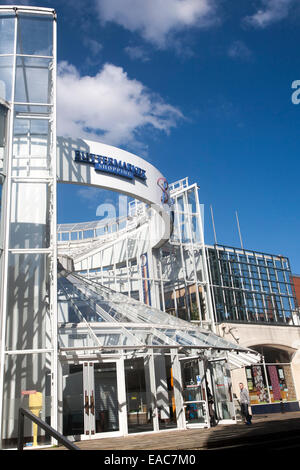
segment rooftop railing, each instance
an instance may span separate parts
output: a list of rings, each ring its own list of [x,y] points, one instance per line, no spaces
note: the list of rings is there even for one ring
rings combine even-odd
[[[144,217],[147,217],[148,209],[147,205],[140,201],[134,200],[129,202],[128,207],[128,215],[121,217],[103,221],[101,220],[96,220],[87,222],[63,224],[58,224],[57,229],[57,240],[59,244],[90,241],[97,239],[107,240],[112,238],[114,233],[115,234],[121,233],[132,229],[139,220]],[[170,191],[173,193],[188,187],[188,177],[169,184]]]

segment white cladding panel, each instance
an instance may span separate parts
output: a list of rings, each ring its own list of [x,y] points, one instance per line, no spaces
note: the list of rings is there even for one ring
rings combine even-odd
[[[158,184],[158,180],[164,177],[155,167],[145,160],[129,152],[103,143],[90,141],[82,139],[75,139],[59,137],[57,144],[57,156],[58,160],[57,164],[58,178],[59,182],[91,185],[120,192],[147,203],[154,204],[161,206],[162,190]],[[138,178],[130,179],[95,170],[94,165],[75,161],[75,152],[76,150],[102,156],[104,156],[128,163],[146,171],[146,181]]]

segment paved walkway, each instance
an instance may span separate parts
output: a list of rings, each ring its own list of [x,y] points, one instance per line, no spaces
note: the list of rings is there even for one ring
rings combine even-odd
[[[123,450],[209,450],[223,448],[237,447],[247,445],[263,444],[263,441],[277,442],[281,443],[284,441],[290,442],[299,437],[299,446],[300,444],[300,412],[288,412],[290,413],[277,414],[255,415],[251,427],[241,423],[234,425],[219,425],[213,428],[207,429],[193,429],[176,431],[166,431],[159,433],[155,433],[114,438],[107,438],[77,442],[76,445],[83,450],[110,450],[114,451]],[[57,447],[52,450],[64,450],[64,447]]]

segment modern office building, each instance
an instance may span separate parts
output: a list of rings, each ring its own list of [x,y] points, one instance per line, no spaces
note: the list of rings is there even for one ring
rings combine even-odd
[[[56,137],[56,13],[51,8],[0,6],[0,136],[1,188],[0,327],[1,335],[0,368],[0,411],[1,447],[6,448],[16,446],[19,407],[27,408],[72,440],[210,426],[207,398],[209,388],[213,395],[218,419],[224,423],[236,423],[236,411],[232,392],[231,371],[261,362],[260,353],[218,334],[209,275],[209,267],[203,233],[203,213],[199,203],[197,186],[185,179],[170,185],[160,171],[144,159],[116,147],[83,139]],[[127,212],[116,219],[57,227],[56,204],[57,183],[85,185],[117,191],[130,199]],[[46,444],[48,440],[44,433],[26,422],[25,437],[30,444]]]

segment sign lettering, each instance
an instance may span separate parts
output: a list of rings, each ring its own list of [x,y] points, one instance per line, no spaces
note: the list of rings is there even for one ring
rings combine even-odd
[[[90,164],[94,165],[95,171],[99,171],[130,179],[138,178],[142,180],[146,180],[146,171],[138,167],[126,162],[109,157],[90,153],[77,150],[75,150],[75,161],[83,163]]]

